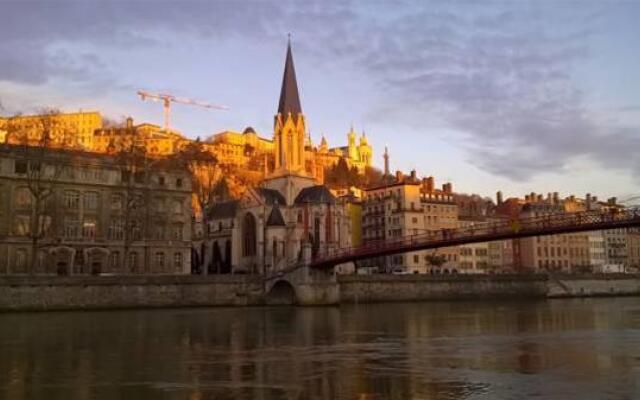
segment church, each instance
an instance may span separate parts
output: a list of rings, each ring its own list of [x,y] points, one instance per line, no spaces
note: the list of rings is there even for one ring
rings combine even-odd
[[[277,113],[274,118],[273,152],[275,163],[274,168],[257,187],[249,188],[241,199],[216,203],[209,211],[209,225],[203,260],[208,273],[239,273],[270,274],[295,264],[302,259],[304,251],[310,251],[312,257],[317,257],[334,249],[351,246],[351,224],[344,205],[323,185],[318,185],[316,179],[305,167],[305,142],[308,137],[306,118],[302,111],[290,42],[287,47],[283,79]]]

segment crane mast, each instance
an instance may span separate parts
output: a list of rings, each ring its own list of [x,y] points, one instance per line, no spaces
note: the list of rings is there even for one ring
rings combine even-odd
[[[224,110],[228,110],[229,108],[225,106],[206,103],[187,98],[177,97],[168,93],[153,93],[141,90],[137,91],[137,93],[143,102],[148,99],[156,102],[161,100],[163,103],[164,124],[163,129],[169,131],[171,124],[171,103],[174,102],[189,105],[197,106],[210,109]]]

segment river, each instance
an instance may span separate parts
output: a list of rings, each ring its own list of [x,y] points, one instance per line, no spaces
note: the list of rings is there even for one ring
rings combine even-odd
[[[0,314],[0,399],[427,399],[640,399],[640,298],[609,298],[538,301],[468,302],[351,305],[336,307],[303,308],[287,307],[179,309]]]

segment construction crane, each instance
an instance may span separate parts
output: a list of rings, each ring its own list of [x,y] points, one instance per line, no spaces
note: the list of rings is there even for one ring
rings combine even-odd
[[[225,106],[205,103],[194,100],[193,99],[177,97],[171,94],[165,93],[152,93],[140,90],[137,93],[143,101],[148,99],[155,102],[162,101],[164,110],[164,129],[168,131],[170,129],[171,115],[171,103],[173,102],[197,106],[205,108],[221,110],[228,110],[229,108]]]

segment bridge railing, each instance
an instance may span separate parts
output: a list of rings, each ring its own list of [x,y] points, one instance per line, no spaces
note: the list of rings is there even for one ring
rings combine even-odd
[[[597,230],[599,225],[610,226],[617,222],[640,221],[640,208],[609,211],[592,211],[573,213],[562,213],[513,219],[497,222],[480,223],[467,227],[452,229],[439,229],[420,234],[411,235],[369,242],[361,246],[341,248],[325,253],[313,260],[312,264],[321,264],[348,258],[363,258],[367,255],[375,256],[388,250],[394,250],[406,247],[408,252],[413,247],[428,244],[435,245],[441,243],[445,245],[450,242],[461,241],[465,239],[486,238],[486,241],[500,240],[505,236],[517,234],[523,235],[529,232],[546,232],[550,234],[571,227],[587,227]]]

